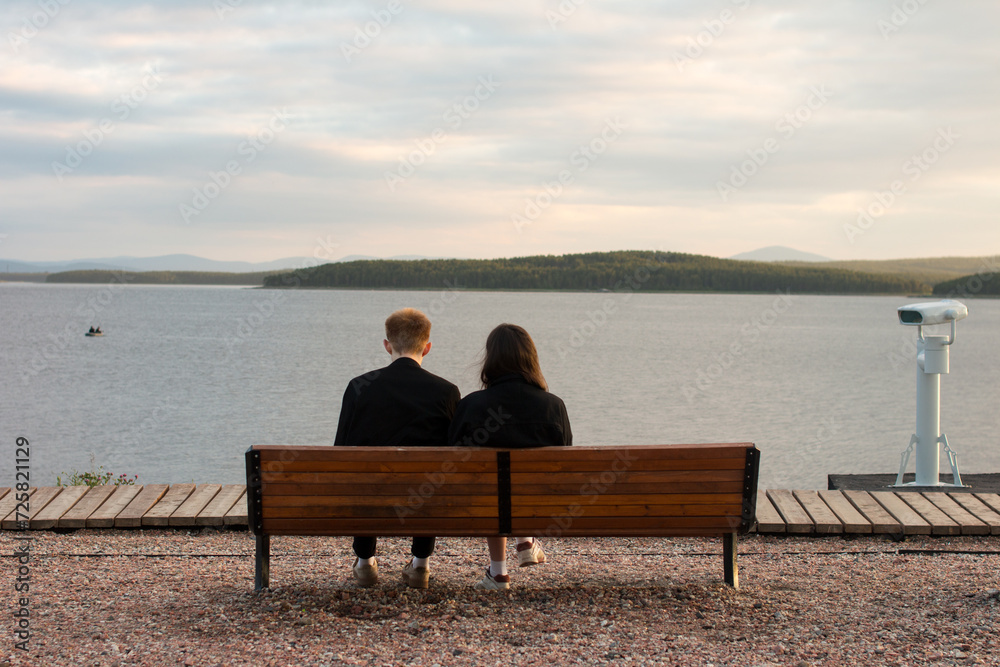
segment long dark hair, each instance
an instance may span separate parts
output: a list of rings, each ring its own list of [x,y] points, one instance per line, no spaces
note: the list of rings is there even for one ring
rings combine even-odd
[[[549,389],[540,369],[537,350],[532,339],[525,329],[517,325],[503,323],[494,328],[488,335],[480,378],[484,387],[489,387],[501,376],[512,374],[520,375],[524,380],[544,390]]]

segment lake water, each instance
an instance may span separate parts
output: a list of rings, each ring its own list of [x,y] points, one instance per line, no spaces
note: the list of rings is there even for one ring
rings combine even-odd
[[[910,298],[753,295],[420,291],[278,291],[223,287],[8,284],[0,284],[2,398],[0,483],[11,484],[16,437],[30,439],[33,483],[48,486],[59,472],[89,469],[92,461],[115,473],[139,474],[139,482],[244,482],[243,453],[250,444],[332,444],[343,390],[351,377],[385,365],[382,324],[388,312],[405,305],[420,308],[433,318],[432,348],[424,367],[457,383],[464,393],[477,389],[477,361],[489,329],[504,320],[522,325],[535,337],[550,390],[565,399],[578,445],[752,441],[762,450],[761,488],[825,488],[827,473],[895,472],[913,430],[915,407],[915,329],[897,325],[895,310]],[[942,376],[942,425],[965,473],[1000,472],[1000,412],[996,393],[1000,367],[1000,300],[971,300],[951,355],[951,375]],[[99,323],[107,335],[88,339],[82,333]]]

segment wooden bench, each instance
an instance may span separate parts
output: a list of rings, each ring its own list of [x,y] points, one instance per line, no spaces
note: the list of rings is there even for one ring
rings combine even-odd
[[[255,589],[268,588],[271,535],[488,537],[493,536],[586,537],[602,536],[657,537],[696,536],[723,537],[724,581],[738,588],[737,535],[748,531],[755,522],[759,451],[752,443],[667,445],[506,449],[455,447],[318,447],[257,445],[246,452],[248,520],[256,539]]]

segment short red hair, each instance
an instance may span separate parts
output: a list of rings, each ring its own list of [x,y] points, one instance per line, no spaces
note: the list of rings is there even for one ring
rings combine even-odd
[[[404,354],[419,354],[430,339],[431,323],[425,314],[413,308],[405,308],[393,312],[385,321],[386,338],[392,346],[394,351]]]

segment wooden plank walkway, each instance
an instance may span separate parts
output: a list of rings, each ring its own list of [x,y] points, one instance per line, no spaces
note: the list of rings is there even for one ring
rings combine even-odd
[[[812,536],[854,534],[1000,535],[1000,493],[781,490],[758,490],[756,533]],[[31,487],[28,530],[92,528],[198,528],[206,526],[247,527],[246,486],[237,484],[155,484],[146,486],[59,487]],[[8,487],[0,487],[0,525],[5,530],[23,529],[16,519],[15,493]]]

